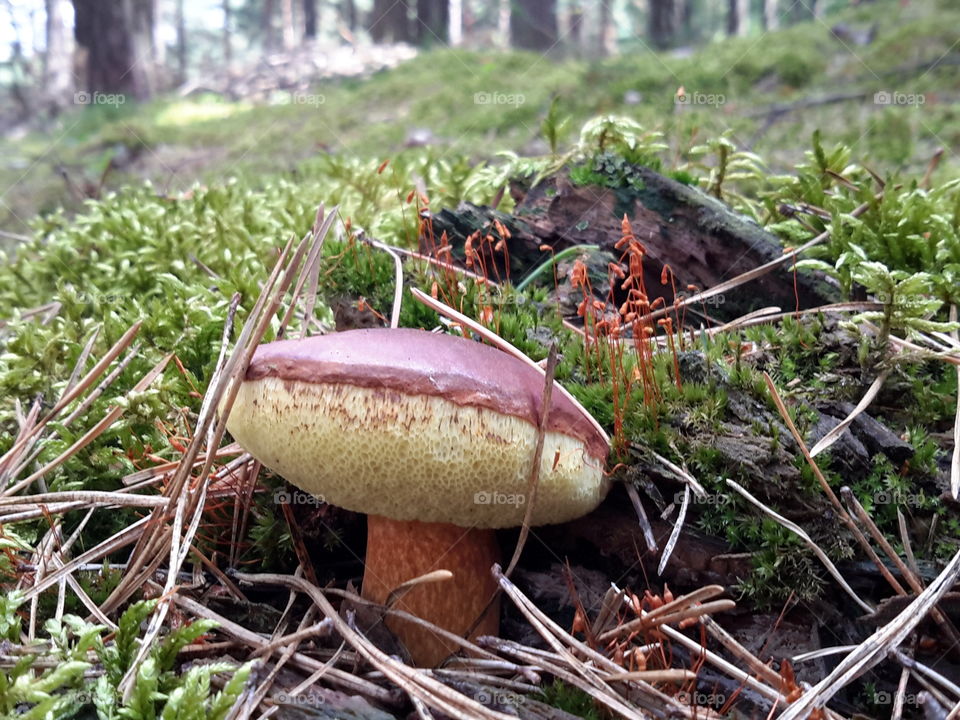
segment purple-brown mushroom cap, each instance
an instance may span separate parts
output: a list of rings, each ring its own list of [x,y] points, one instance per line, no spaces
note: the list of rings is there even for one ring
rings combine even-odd
[[[467,527],[506,527],[522,524],[545,379],[533,368],[500,350],[459,337],[414,329],[377,329],[358,330],[266,344],[257,349],[230,415],[227,428],[250,454],[302,489],[346,509],[403,520],[450,523]],[[589,512],[604,498],[610,484],[602,472],[608,449],[607,439],[570,399],[555,390],[548,419],[533,524],[564,522]]]

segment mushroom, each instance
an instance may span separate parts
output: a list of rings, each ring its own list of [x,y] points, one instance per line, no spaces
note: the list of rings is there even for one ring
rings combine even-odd
[[[385,605],[392,591],[406,581],[442,568],[452,571],[452,579],[409,587],[392,605],[463,636],[487,610],[471,636],[498,633],[499,608],[487,607],[496,590],[489,568],[500,558],[494,529],[521,526],[537,438],[544,379],[534,368],[504,352],[463,338],[419,330],[375,328],[269,343],[257,348],[226,423],[233,437],[253,456],[293,484],[333,505],[369,515],[362,596]],[[566,395],[553,392],[531,525],[565,522],[592,511],[605,496],[610,484],[603,471],[609,443],[596,424]],[[458,647],[418,625],[390,616],[386,621],[418,665],[434,666]]]

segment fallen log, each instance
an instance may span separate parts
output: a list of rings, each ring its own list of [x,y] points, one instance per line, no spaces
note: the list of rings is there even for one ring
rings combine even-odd
[[[557,252],[576,245],[598,245],[611,263],[621,261],[622,252],[614,247],[621,237],[621,218],[628,217],[635,236],[647,247],[644,262],[645,283],[652,303],[658,296],[671,305],[676,294],[691,294],[690,288],[706,289],[745,271],[775,259],[784,252],[776,236],[704,192],[641,166],[634,169],[639,181],[624,189],[574,184],[564,170],[527,189],[517,184],[510,190],[518,204],[511,215],[492,208],[464,203],[455,210],[446,209],[432,216],[434,238],[445,232],[455,258],[465,261],[464,242],[472,234],[493,236],[484,253],[489,275],[516,280],[548,258],[544,245]],[[821,276],[805,273],[794,275],[785,268],[768,274],[728,296],[711,298],[710,314],[721,319],[733,319],[758,308],[775,305],[787,309],[812,307],[835,300],[836,292]],[[493,245],[499,238],[496,221],[509,231],[508,253],[492,252]],[[665,285],[660,282],[664,266],[668,266],[673,275]],[[604,277],[596,293],[604,297],[609,288]],[[430,251],[422,239],[421,251]]]

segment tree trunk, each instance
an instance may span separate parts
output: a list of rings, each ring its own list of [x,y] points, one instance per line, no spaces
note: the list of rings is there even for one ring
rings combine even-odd
[[[449,26],[448,30],[449,44],[454,47],[461,45],[463,40],[463,0],[449,0]]]
[[[747,33],[749,7],[748,0],[728,0],[727,33],[731,36],[743,36]]]
[[[769,31],[778,29],[779,25],[778,6],[778,0],[763,0],[763,6],[764,28]]]
[[[448,39],[448,32],[450,19],[449,14],[449,0],[417,0],[416,9],[415,38],[418,45],[445,44]]]
[[[281,0],[282,38],[284,50],[290,50],[296,45],[296,34],[294,24],[292,0]]]
[[[371,37],[376,43],[393,42],[409,42],[411,38],[409,19],[409,0],[375,0],[368,27]]]
[[[132,41],[133,67],[130,71],[140,73],[146,89],[146,96],[152,95],[158,86],[157,73],[160,67],[156,28],[157,0],[123,0],[128,9],[124,12],[129,24]]]
[[[611,24],[610,19],[610,3],[606,2],[600,2],[597,33],[596,53],[597,57],[605,57],[612,52]]]
[[[567,16],[567,26],[565,32],[565,43],[576,53],[578,57],[584,55],[584,37],[583,39],[584,13],[583,9],[580,5],[576,4],[569,9]]]
[[[119,2],[103,2],[99,0],[72,0],[75,14],[74,32],[77,43],[86,49],[87,56],[85,85],[91,100],[96,99],[90,94],[95,93],[130,95],[136,98],[145,98],[148,94],[148,86],[143,67],[148,58],[138,58],[135,53],[135,43],[133,29],[133,9],[130,0]]]
[[[684,44],[690,44],[694,41],[693,34],[693,17],[692,0],[674,0],[674,13],[675,17],[674,24],[677,41]]]
[[[51,109],[55,110],[66,105],[72,101],[73,83],[73,57],[74,43],[71,29],[66,19],[68,0],[46,0],[46,50],[44,58],[44,92],[48,99]]]
[[[355,33],[357,28],[357,12],[354,0],[341,0],[340,7],[340,15],[344,24],[351,35]]]
[[[556,0],[513,0],[510,17],[510,33],[511,43],[515,48],[539,51],[547,51],[557,43],[557,25]]]
[[[304,24],[304,37],[307,39],[315,39],[317,34],[317,9],[316,0],[303,0]]]
[[[187,34],[184,7],[185,0],[177,0],[175,8],[176,44],[177,70],[177,80],[179,84],[185,83],[187,79],[188,68],[187,39]],[[227,47],[229,47],[229,41],[227,37]],[[226,62],[229,63],[229,57]],[[225,28],[227,23],[225,20]]]
[[[222,0],[223,19],[222,36],[222,46],[224,62],[228,70],[232,62],[232,48],[231,25],[232,14],[230,4],[230,0]],[[178,0],[178,21],[182,21],[182,5],[184,0]]]
[[[673,44],[676,31],[675,21],[676,15],[673,0],[649,0],[648,33],[651,42],[656,48],[663,49],[669,47]]]
[[[497,11],[497,46],[503,49],[509,49],[510,45],[510,27],[511,9],[510,0],[499,0]]]
[[[275,7],[275,0],[264,0],[262,11],[262,24],[264,36],[264,47],[268,53],[277,49],[277,39],[274,25]]]

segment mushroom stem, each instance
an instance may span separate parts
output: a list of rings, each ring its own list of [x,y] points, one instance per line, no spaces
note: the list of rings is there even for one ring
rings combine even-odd
[[[444,523],[427,523],[416,521],[398,521],[376,515],[369,515],[365,567],[361,596],[383,605],[391,592],[405,581],[443,568],[454,573],[451,581],[423,583],[407,591],[393,603],[393,607],[417,616],[453,633],[464,635],[484,611],[497,588],[490,567],[501,559],[494,531],[489,529],[466,528]],[[433,667],[460,648],[427,629],[396,617],[388,617],[386,624],[406,647],[414,663],[420,666]],[[497,634],[499,629],[499,601],[487,611],[470,637]]]

